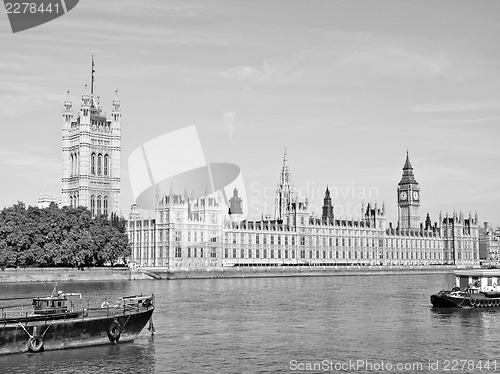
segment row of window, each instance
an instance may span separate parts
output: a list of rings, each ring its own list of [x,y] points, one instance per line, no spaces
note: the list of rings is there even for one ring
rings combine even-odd
[[[353,246],[358,246],[375,247],[377,243],[377,239],[368,237],[340,237],[314,236],[308,238],[309,245],[313,245],[326,247]],[[395,239],[382,239],[378,239],[378,247],[389,246],[407,247],[409,248],[413,247],[422,248],[428,247],[433,248],[437,248],[438,244],[436,240]],[[269,235],[263,235],[255,234],[254,237],[251,233],[248,238],[251,244],[260,244],[295,245],[295,236]],[[245,234],[241,233],[239,240],[237,234],[232,233],[232,244],[246,244],[245,238]],[[300,238],[301,245],[306,245],[306,237],[302,236]],[[229,243],[229,233],[226,233],[224,242]]]
[[[203,258],[205,254],[204,249],[205,248],[192,247],[188,247],[187,250],[187,257],[191,258],[195,258],[198,257]],[[207,250],[209,258],[216,258],[217,256],[217,249],[212,247]],[[175,249],[175,257],[178,258],[182,258],[182,248],[177,246]]]
[[[92,153],[91,158],[91,175],[106,176],[110,175],[110,164],[109,155],[105,154],[105,155],[100,154]],[[78,175],[80,170],[79,169],[79,157],[78,153],[72,153],[70,156],[71,171],[71,175]]]
[[[96,197],[95,195],[91,195],[91,210],[92,216],[96,216],[101,215],[107,216],[108,214],[108,197],[106,196],[102,197],[99,195]]]
[[[175,230],[174,237],[174,241],[179,242],[183,241],[182,240],[182,230]],[[210,237],[209,242],[213,243],[217,242],[217,233],[215,232],[211,232],[209,233]],[[204,243],[204,236],[203,232],[200,232],[200,241]],[[188,241],[191,241],[191,231],[188,231]],[[197,242],[197,234],[198,233],[194,232],[194,242]],[[160,231],[160,241],[162,241],[163,235],[162,231]]]
[[[91,155],[91,175],[106,176],[110,175],[109,174],[109,157],[106,153],[105,155],[93,153]]]
[[[365,251],[331,251],[305,250],[303,249],[298,251],[285,249],[262,249],[249,250],[241,249],[237,250],[236,248],[230,249],[226,248],[224,251],[224,258],[229,259],[250,259],[254,258],[273,259],[289,258],[294,259],[297,251],[298,258],[305,259],[377,259],[378,256],[381,259],[416,259],[439,260],[443,258],[443,253],[431,252],[413,252],[407,251],[399,252],[386,252],[379,255],[377,252]]]
[[[79,195],[77,194],[73,195],[70,195],[70,206],[74,208],[78,207],[79,205]]]
[[[386,251],[381,252],[373,251],[324,250],[288,249],[254,249],[232,248],[225,248],[223,252],[223,259],[230,259],[306,259],[310,260],[314,259],[353,260],[374,260],[377,262],[380,260],[429,260],[443,261],[450,260],[455,256],[450,252],[442,252]],[[174,253],[176,259],[189,258],[217,258],[217,247],[206,248],[200,247],[191,247],[183,248],[176,245]],[[470,260],[477,259],[477,254],[473,253],[456,253],[457,259],[466,259]],[[161,259],[164,253],[162,245],[158,250]],[[143,258],[148,258],[147,250],[144,249]],[[140,255],[141,249],[137,247],[137,254]],[[168,247],[166,247],[165,256],[168,252]]]
[[[378,254],[373,252],[339,251],[288,250],[271,250],[265,249],[247,250],[234,248],[232,249],[225,248],[224,253],[224,259],[295,259],[296,257],[300,259],[345,259],[360,260],[364,259],[371,260],[377,260],[377,258],[389,260],[442,260],[449,256],[444,253],[439,253],[435,252],[431,253],[399,252],[389,252]],[[188,247],[185,251],[184,255],[188,258],[202,258],[206,257],[217,258],[217,253],[216,248],[209,248],[206,253],[204,248]],[[183,251],[181,247],[175,247],[175,258],[179,259],[183,257]],[[470,259],[475,256],[469,255]]]

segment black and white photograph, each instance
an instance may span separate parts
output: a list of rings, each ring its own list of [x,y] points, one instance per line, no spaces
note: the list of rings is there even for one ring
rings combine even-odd
[[[11,374],[84,373],[478,373],[500,373],[500,157],[500,1],[485,0],[5,0],[0,25],[0,371]]]

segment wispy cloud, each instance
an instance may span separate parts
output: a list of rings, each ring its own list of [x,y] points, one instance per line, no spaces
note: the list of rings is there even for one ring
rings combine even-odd
[[[492,117],[484,117],[464,119],[462,118],[452,118],[440,119],[426,122],[426,124],[436,124],[453,125],[462,124],[487,123],[496,121],[500,121],[500,117],[499,116],[496,116]]]
[[[240,66],[232,68],[226,70],[221,73],[224,77],[238,80],[256,82],[264,82],[270,79],[277,70],[272,68],[265,62],[264,62],[262,67],[250,66]]]
[[[302,70],[300,66],[304,58],[304,52],[295,53],[284,55],[279,57],[263,61],[261,65],[242,65],[227,69],[220,73],[223,77],[240,81],[247,82],[248,84],[255,83],[261,83],[270,82],[283,84],[284,83],[290,83],[296,80],[296,78],[302,74]]]
[[[24,167],[23,172],[30,169],[49,174],[59,174],[61,170],[61,160],[58,158],[54,158],[41,155],[40,149],[33,148],[29,150],[20,151],[9,149],[0,149],[0,165],[8,167]]]
[[[379,45],[381,46],[369,47],[354,51],[339,60],[333,65],[332,69],[343,68],[347,66],[352,67],[360,66],[367,67],[380,74],[390,76],[408,78],[428,78],[440,76],[445,74],[449,63],[445,53],[425,53],[390,45]]]
[[[0,105],[0,115],[10,118],[36,111],[40,108],[44,107],[49,103],[57,102],[61,106],[67,95],[50,92],[53,88],[44,87],[44,83],[34,84],[29,84],[29,78],[23,78],[18,76],[10,81],[4,81],[4,86],[0,91],[0,95],[2,98],[2,105]]]
[[[452,102],[430,103],[420,104],[413,107],[414,112],[452,112],[459,111],[461,112],[466,111],[489,110],[500,110],[500,100],[496,99],[490,99],[492,100],[472,101],[458,101]]]

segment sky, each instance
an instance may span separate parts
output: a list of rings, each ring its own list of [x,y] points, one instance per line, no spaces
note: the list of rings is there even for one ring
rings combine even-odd
[[[279,178],[285,146],[293,183],[301,198],[308,198],[310,209],[320,215],[324,190],[329,185],[337,217],[358,218],[361,204],[384,204],[388,221],[397,222],[397,187],[408,150],[421,191],[420,215],[423,222],[427,213],[437,222],[439,213],[477,212],[480,221],[500,225],[500,49],[500,1],[371,0],[178,1],[82,0],[72,11],[49,23],[18,33],[12,33],[6,14],[0,15],[0,161],[1,181],[0,208],[21,201],[34,206],[42,192],[60,197],[62,168],[62,108],[68,89],[76,112],[86,83],[90,84],[92,54],[95,61],[95,90],[108,114],[117,88],[122,110],[121,211],[127,217],[133,200],[127,161],[133,150],[158,136],[192,125],[196,126],[207,161],[238,164],[244,180],[250,219],[273,213],[274,195]]]

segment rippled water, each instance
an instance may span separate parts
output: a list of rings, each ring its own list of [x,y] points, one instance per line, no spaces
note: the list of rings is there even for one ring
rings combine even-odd
[[[156,294],[157,306],[154,317],[156,333],[152,338],[146,329],[133,343],[31,354],[0,356],[0,370],[10,373],[257,373],[275,372],[286,373],[310,368],[317,372],[325,371],[364,372],[371,363],[372,373],[393,364],[391,372],[442,372],[447,368],[455,372],[480,372],[478,364],[490,359],[490,368],[481,372],[500,371],[500,310],[456,310],[452,312],[431,309],[429,295],[452,284],[452,275],[438,275],[404,275],[234,279],[74,283],[60,284],[58,289],[85,293],[98,302],[140,292]],[[52,284],[1,284],[0,295],[50,293]]]

